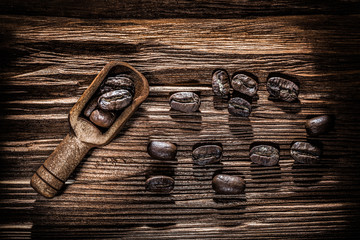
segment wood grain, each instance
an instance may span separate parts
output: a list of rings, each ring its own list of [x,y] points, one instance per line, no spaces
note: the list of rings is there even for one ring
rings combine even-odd
[[[240,1],[236,0],[175,0],[124,0],[120,1],[112,0],[79,0],[75,2],[70,0],[51,0],[47,1],[35,0],[30,2],[18,0],[2,0],[0,3],[0,13],[5,14],[19,14],[68,17],[93,18],[134,18],[138,19],[159,18],[219,18],[223,19],[228,18],[238,18],[250,16],[283,15],[296,15],[303,14],[307,15],[316,14],[342,14],[359,13],[360,3],[358,0],[334,0],[330,1],[318,0],[280,0],[276,1],[268,0],[244,0]]]
[[[359,233],[360,206],[359,121],[360,60],[358,23],[360,15],[271,16],[248,19],[219,19],[95,20],[68,18],[14,16],[4,15],[0,17],[2,59],[0,89],[1,103],[0,167],[1,215],[0,226],[1,238],[67,239],[82,238],[169,239],[338,239],[355,238]],[[30,178],[70,129],[67,120],[68,112],[104,65],[111,60],[121,60],[131,64],[146,76],[151,86],[150,95],[114,141],[108,145],[91,151],[77,169],[61,195],[53,199],[45,199],[37,195],[29,185]],[[260,83],[258,95],[252,102],[253,110],[249,119],[238,118],[228,115],[226,102],[213,96],[210,82],[212,70],[223,67],[231,74],[241,69],[257,75]],[[323,143],[323,155],[320,163],[310,167],[295,164],[289,154],[290,144],[295,140],[308,140],[304,125],[307,116],[326,113],[336,115],[336,125],[329,133],[313,139]],[[296,77],[300,83],[299,103],[286,103],[269,99],[265,86],[267,75],[280,72]],[[279,167],[260,167],[249,163],[248,152],[251,144],[258,141],[269,141],[279,145],[281,155]],[[224,149],[223,162],[205,168],[192,165],[191,153],[193,145],[200,142],[221,142]],[[216,195],[211,188],[211,177],[218,171],[243,176],[247,183],[245,194],[237,196]],[[187,114],[170,110],[168,99],[171,93],[182,90],[199,92],[202,102],[199,113]],[[177,161],[161,161],[153,159],[146,153],[147,142],[154,139],[168,140],[178,144]],[[146,192],[144,186],[146,176],[153,173],[165,173],[175,178],[175,188],[171,194],[163,195]]]

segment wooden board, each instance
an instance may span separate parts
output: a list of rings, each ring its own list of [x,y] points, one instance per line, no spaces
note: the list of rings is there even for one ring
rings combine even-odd
[[[319,14],[350,14],[359,13],[360,5],[360,0],[334,0],[330,1],[318,0],[253,0],[249,1],[245,0],[186,0],[124,0],[120,1],[114,0],[79,0],[75,1],[67,0],[50,0],[46,1],[36,0],[31,1],[13,0],[2,0],[0,3],[0,14],[20,14],[50,16],[74,17],[87,18],[127,18],[131,19],[166,18],[216,18],[227,19],[232,18],[236,19],[249,16],[284,15],[298,15],[302,14],[306,15]]]
[[[111,20],[16,16],[2,15],[0,19],[1,33],[1,110],[1,133],[0,138],[1,170],[0,228],[2,238],[48,238],[201,239],[266,239],[279,238],[294,239],[355,238],[359,233],[360,205],[359,122],[360,58],[358,22],[359,15],[272,16],[249,19],[197,19]],[[30,177],[69,131],[66,114],[106,63],[113,60],[120,60],[130,63],[147,77],[151,86],[150,96],[119,135],[109,145],[92,150],[79,166],[61,195],[53,199],[45,199],[34,192],[29,185]],[[228,115],[227,103],[214,97],[211,88],[211,72],[217,68],[224,68],[231,74],[239,70],[251,72],[259,78],[260,89],[252,104],[253,110],[248,120]],[[336,115],[336,125],[330,132],[317,138],[323,145],[323,155],[320,163],[311,167],[296,165],[288,152],[293,140],[307,140],[304,124],[306,117],[325,113]],[[287,103],[270,100],[265,85],[267,76],[278,71],[295,77],[301,82],[300,103]],[[279,145],[281,155],[279,167],[258,167],[250,163],[248,156],[250,144],[258,141],[269,141]],[[192,165],[191,152],[193,144],[211,141],[222,143],[224,150],[223,162],[205,168]],[[212,190],[211,181],[213,174],[220,171],[244,177],[247,183],[245,194],[237,196],[216,195]],[[199,113],[187,114],[170,110],[168,99],[171,93],[184,90],[199,92],[202,102]],[[152,159],[146,152],[147,143],[153,139],[170,140],[178,145],[177,161],[161,161]],[[172,175],[176,181],[174,191],[166,196],[144,191],[144,183],[147,175],[160,172]]]

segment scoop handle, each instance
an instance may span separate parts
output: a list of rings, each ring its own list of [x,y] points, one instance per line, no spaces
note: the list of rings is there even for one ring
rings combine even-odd
[[[40,194],[45,197],[50,198],[54,197],[57,193],[63,186],[68,178],[78,165],[86,154],[93,146],[87,143],[82,142],[77,138],[73,132],[70,132],[61,142],[47,159],[44,163],[36,172],[33,176],[30,183],[33,188]]]

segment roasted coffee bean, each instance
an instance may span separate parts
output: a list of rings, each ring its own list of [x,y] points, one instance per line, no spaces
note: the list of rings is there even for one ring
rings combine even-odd
[[[228,73],[224,70],[218,70],[214,72],[212,76],[212,88],[215,95],[225,98],[229,95],[230,91],[230,86],[229,77]]]
[[[235,97],[235,98],[230,99],[229,103],[228,108],[229,113],[235,116],[247,117],[250,115],[251,111],[251,106],[249,102],[244,99],[239,97]]]
[[[195,164],[200,165],[204,165],[212,163],[218,162],[221,160],[222,154],[222,149],[220,146],[216,145],[202,145],[193,150],[193,160]]]
[[[175,144],[169,142],[155,141],[151,141],[148,145],[147,150],[150,156],[156,159],[165,160],[170,160],[175,159],[177,151],[177,148]]]
[[[100,93],[103,94],[111,91],[123,89],[128,90],[133,96],[135,88],[134,83],[127,75],[122,74],[112,77],[108,77],[104,82],[100,90]]]
[[[258,83],[252,78],[244,74],[236,74],[232,79],[231,84],[234,90],[249,96],[251,97],[255,95],[257,93],[258,87]]]
[[[285,79],[281,77],[272,77],[268,79],[267,84],[267,89],[270,94],[274,97],[280,99],[284,101],[290,102],[294,101],[298,99],[299,87],[293,82],[289,80]]]
[[[174,180],[172,177],[159,175],[160,176],[154,176],[147,179],[145,183],[145,189],[148,191],[156,192],[167,193],[173,190],[175,181]]]
[[[177,110],[183,112],[194,112],[198,110],[200,106],[200,99],[198,95],[192,92],[177,92],[179,93],[174,93],[170,98],[170,105],[172,109]]]
[[[111,112],[99,109],[97,109],[93,111],[90,116],[90,121],[97,125],[98,126],[106,128],[109,128],[115,120],[115,115]]]
[[[277,164],[278,164],[279,158],[279,151],[275,147],[268,145],[257,145],[250,150],[250,158],[253,163],[264,166],[273,166]]]
[[[243,193],[245,188],[245,182],[243,178],[236,176],[229,175],[223,174],[218,174],[213,178],[212,182],[212,186],[215,192],[219,194],[236,194]]]
[[[106,110],[120,110],[126,107],[130,104],[132,100],[132,96],[130,92],[126,90],[122,89],[120,90],[116,90],[105,93],[100,96],[98,100],[98,105],[101,109]]]
[[[300,163],[311,164],[316,163],[320,160],[321,150],[320,148],[308,142],[295,142],[292,146],[290,151],[291,155],[295,161]]]
[[[330,129],[332,124],[332,120],[330,116],[328,115],[321,115],[323,116],[318,116],[307,120],[305,125],[307,132],[310,136],[317,136],[321,134],[325,133]]]
[[[91,113],[97,108],[97,99],[96,97],[92,99],[87,105],[84,111],[84,115],[87,117],[90,117]]]

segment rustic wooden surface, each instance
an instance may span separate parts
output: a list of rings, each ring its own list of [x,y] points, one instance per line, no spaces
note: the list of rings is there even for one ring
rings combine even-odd
[[[359,122],[360,60],[358,15],[267,16],[243,19],[133,19],[121,20],[2,15],[0,19],[1,33],[1,79],[0,192],[0,237],[5,239],[38,238],[64,239],[85,238],[164,239],[336,239],[355,238],[359,234],[360,202]],[[147,77],[151,86],[149,97],[120,134],[108,145],[91,151],[77,169],[61,195],[49,200],[37,195],[29,185],[30,177],[69,131],[67,113],[104,65],[113,59],[130,63]],[[253,102],[253,111],[248,120],[229,116],[225,102],[213,97],[210,81],[212,70],[223,67],[231,74],[239,70],[251,72],[259,78],[260,86],[257,98]],[[307,116],[325,113],[336,115],[336,126],[328,133],[315,139],[322,141],[324,154],[320,163],[311,167],[296,165],[289,155],[290,144],[295,140],[307,140],[304,124]],[[269,99],[265,86],[267,75],[282,72],[296,77],[301,83],[300,103],[277,102]],[[259,167],[249,163],[248,152],[250,145],[258,141],[269,141],[279,145],[281,152],[280,164],[276,167]],[[244,195],[237,196],[215,195],[210,185],[213,174],[220,171],[243,176],[248,184]],[[224,146],[223,162],[205,168],[192,165],[191,151],[194,144],[209,141],[219,142]],[[170,93],[187,89],[199,93],[202,101],[200,113],[188,114],[171,111],[167,102]],[[152,159],[146,152],[146,144],[153,139],[170,140],[178,145],[177,161],[161,161]],[[166,196],[143,191],[147,175],[162,172],[172,176],[176,179],[174,191]]]
[[[279,0],[275,1],[271,0],[195,0],[124,0],[120,1],[116,0],[50,0],[46,1],[38,0],[29,1],[17,0],[2,0],[0,3],[0,13],[5,14],[20,14],[70,17],[91,18],[136,18],[138,19],[151,18],[238,18],[248,16],[279,15],[320,14],[340,14],[359,13],[360,5],[360,0],[334,0],[330,1],[324,0]]]

